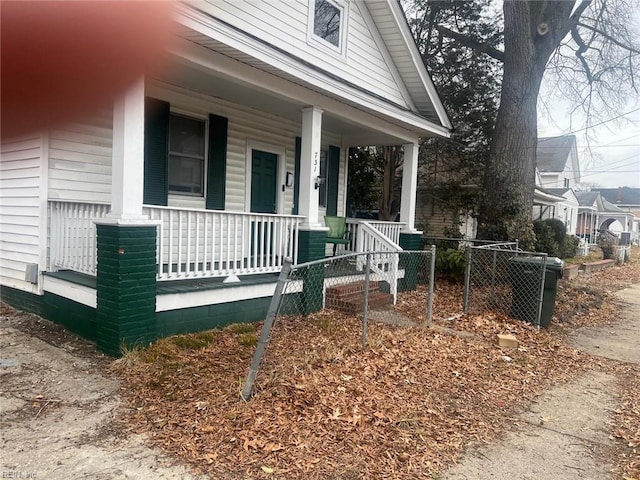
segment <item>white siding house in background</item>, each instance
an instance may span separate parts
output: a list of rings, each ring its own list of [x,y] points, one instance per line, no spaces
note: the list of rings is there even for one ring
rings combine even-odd
[[[573,189],[580,181],[580,171],[576,140],[575,135],[566,135],[557,137],[542,137],[538,139],[536,154],[536,183],[532,216],[533,220],[540,220],[555,218],[564,222],[568,234],[575,235],[577,231],[578,210],[579,204]]]
[[[415,223],[418,146],[421,137],[449,135],[451,125],[418,52],[400,4],[395,0],[287,0],[263,2],[221,1],[176,2],[174,17],[178,35],[168,48],[170,61],[164,71],[138,81],[113,101],[113,108],[23,139],[3,140],[1,168],[0,264],[3,299],[44,314],[94,339],[105,351],[116,352],[121,343],[146,341],[161,335],[215,326],[233,321],[261,319],[274,288],[274,276],[288,255],[301,262],[325,255],[324,215],[345,216],[348,148],[360,145],[404,145],[401,221],[384,225],[347,220],[353,235],[376,237],[392,252],[421,241]],[[140,243],[122,246],[140,234]],[[352,242],[350,249],[364,248]]]

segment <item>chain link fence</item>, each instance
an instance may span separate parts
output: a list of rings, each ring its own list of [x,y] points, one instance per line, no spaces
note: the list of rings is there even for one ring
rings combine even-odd
[[[467,247],[467,261],[463,301],[464,313],[478,313],[488,311],[506,314],[514,318],[528,322],[539,327],[541,319],[547,262],[547,253],[519,251],[516,243],[509,242],[476,247]]]
[[[351,317],[362,326],[361,341],[364,348],[367,342],[367,334],[370,322],[374,322],[402,326],[413,326],[428,325],[432,322],[434,284],[435,250],[434,246],[428,250],[420,251],[367,252],[328,258],[296,265],[286,261],[280,275],[242,394],[243,399],[249,399],[258,369],[270,338],[271,330],[277,318],[289,315],[307,317],[324,310],[333,311],[337,315]]]

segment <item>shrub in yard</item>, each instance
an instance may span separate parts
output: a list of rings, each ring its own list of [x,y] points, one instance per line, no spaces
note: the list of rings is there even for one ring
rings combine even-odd
[[[436,256],[435,269],[436,273],[449,276],[458,279],[465,276],[466,262],[466,256],[465,251],[451,248],[442,249],[436,250]]]
[[[572,236],[566,235],[566,227],[564,223],[557,219],[546,219],[533,221],[536,238],[535,252],[544,252],[553,257],[567,258],[574,256],[578,245],[578,239]]]

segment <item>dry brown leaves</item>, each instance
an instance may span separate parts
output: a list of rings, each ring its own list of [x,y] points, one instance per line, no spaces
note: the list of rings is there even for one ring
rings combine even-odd
[[[279,319],[258,378],[256,396],[247,403],[238,399],[253,351],[246,337],[259,333],[260,324],[161,340],[145,350],[132,353],[117,363],[129,407],[122,420],[132,431],[147,432],[154,443],[190,462],[195,469],[218,478],[303,478],[308,479],[415,478],[438,474],[455,462],[470,443],[487,443],[513,424],[518,410],[551,384],[568,379],[593,366],[593,358],[566,345],[562,333],[569,323],[603,322],[611,313],[607,297],[598,298],[581,287],[566,286],[560,294],[560,304],[577,295],[589,305],[589,309],[560,310],[565,323],[548,331],[537,331],[529,325],[492,314],[465,316],[454,321],[436,320],[437,324],[474,334],[467,338],[424,327],[401,327],[379,324],[370,325],[367,349],[360,348],[361,321],[328,309],[308,317],[288,317]],[[629,395],[623,396],[615,436],[632,446],[620,451],[620,472],[634,474],[637,463],[638,434],[640,386],[636,377],[629,376]],[[460,286],[438,285],[433,318],[446,318],[461,311]],[[424,321],[424,297],[412,292],[400,296],[398,309],[418,322]],[[519,348],[505,351],[494,344],[496,333],[515,333]]]

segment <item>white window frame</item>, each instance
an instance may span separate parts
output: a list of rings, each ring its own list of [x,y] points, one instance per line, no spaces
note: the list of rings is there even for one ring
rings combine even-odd
[[[349,2],[345,0],[324,0],[340,10],[340,25],[339,44],[337,47],[314,33],[315,19],[315,8],[316,0],[311,0],[309,4],[307,36],[307,44],[346,61],[346,54],[347,50],[346,46],[348,35],[347,35],[349,20],[348,22],[349,12]]]
[[[207,178],[209,154],[209,119],[208,115],[199,114],[191,111],[174,107],[170,102],[170,115],[177,115],[204,122],[204,157],[203,180],[203,195],[192,195],[183,193],[167,191],[169,206],[187,208],[205,208],[207,193]],[[170,156],[169,145],[167,142],[167,155]]]

